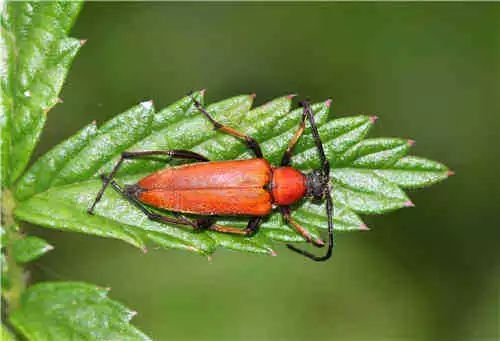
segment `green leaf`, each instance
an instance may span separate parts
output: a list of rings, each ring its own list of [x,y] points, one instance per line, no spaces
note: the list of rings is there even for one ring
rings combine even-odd
[[[47,252],[54,248],[44,240],[38,237],[33,236],[29,236],[22,239],[14,240],[12,243],[12,256],[16,262],[21,263],[26,263],[34,260],[38,258]]]
[[[228,235],[212,232],[194,232],[187,228],[150,221],[136,208],[111,189],[107,191],[97,206],[94,216],[88,215],[86,211],[102,184],[98,174],[110,172],[123,151],[187,149],[203,154],[212,160],[238,159],[254,157],[241,140],[214,130],[210,123],[196,110],[188,96],[156,113],[151,102],[142,103],[107,122],[100,128],[90,125],[40,158],[19,181],[15,193],[19,201],[15,213],[18,218],[46,227],[80,232],[119,239],[141,248],[148,244],[209,254],[219,247],[235,250],[273,255],[272,242],[301,242],[305,239],[288,226],[276,211],[265,219],[259,233],[251,238]],[[450,174],[442,164],[406,155],[413,144],[411,140],[392,138],[364,139],[375,122],[375,117],[361,115],[334,119],[329,118],[330,100],[312,105],[325,150],[332,165],[331,173],[334,202],[334,228],[343,232],[368,229],[357,213],[377,214],[413,205],[401,188],[422,187],[444,179]],[[206,109],[218,120],[250,135],[260,142],[265,157],[274,165],[278,165],[289,141],[296,131],[302,114],[302,108],[291,110],[292,96],[283,96],[251,110],[254,95],[242,95],[209,105]],[[320,238],[322,231],[328,227],[324,203],[315,203],[306,199],[294,206],[293,217],[315,238]],[[117,181],[123,184],[133,183],[147,174],[162,168],[177,165],[180,161],[152,160],[125,161],[118,174]],[[294,151],[293,166],[306,172],[319,166],[317,151],[308,125]],[[244,218],[224,218],[219,219],[218,224],[244,228],[247,222]],[[202,101],[204,92],[194,94]]]
[[[48,111],[59,102],[58,95],[73,59],[82,44],[80,40],[68,37],[68,33],[81,7],[81,2],[9,2],[0,5],[0,12],[0,98],[1,160],[1,175],[2,185],[7,185],[15,181],[24,170],[35,147],[45,123]]]
[[[108,298],[108,289],[97,287],[89,284],[74,282],[44,282],[30,287],[22,296],[19,308],[10,315],[10,323],[27,339],[40,341],[47,340],[150,340],[147,336],[129,323],[135,312],[130,310],[121,304]]]

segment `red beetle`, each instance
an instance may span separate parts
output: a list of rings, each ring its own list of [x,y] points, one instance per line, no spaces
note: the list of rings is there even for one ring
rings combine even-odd
[[[214,128],[244,140],[248,146],[255,153],[256,158],[244,160],[210,161],[202,155],[186,150],[175,150],[123,152],[120,158],[109,175],[102,175],[103,185],[87,212],[91,214],[109,184],[143,212],[150,220],[187,226],[198,230],[207,229],[219,232],[249,236],[256,233],[263,217],[269,215],[276,205],[286,221],[310,242],[319,247],[325,246],[321,239],[315,239],[292,218],[290,212],[290,205],[305,197],[311,197],[318,200],[326,199],[326,213],[328,217],[328,248],[324,255],[318,256],[289,244],[288,248],[316,261],[324,261],[331,257],[333,246],[333,205],[330,192],[330,166],[325,154],[310,105],[306,100],[300,103],[303,108],[302,118],[298,129],[291,140],[282,158],[280,166],[275,168],[264,158],[258,142],[252,138],[232,128],[225,126],[214,120],[201,104],[195,98],[191,97],[196,108],[213,124]],[[113,179],[124,160],[148,157],[156,155],[165,155],[174,158],[195,160],[199,162],[163,169],[145,177],[135,184],[121,187]],[[322,168],[305,174],[289,166],[293,149],[304,130],[306,118],[309,120],[313,136],[322,164]],[[216,225],[215,216],[233,216],[241,215],[251,217],[245,229]],[[171,211],[175,217],[158,214],[150,210],[146,205]],[[196,214],[204,217],[196,219],[186,218],[182,213]]]

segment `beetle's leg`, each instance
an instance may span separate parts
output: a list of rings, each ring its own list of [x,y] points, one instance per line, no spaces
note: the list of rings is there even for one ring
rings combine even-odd
[[[333,206],[333,201],[331,195],[329,184],[330,180],[330,165],[328,160],[326,157],[321,139],[316,125],[311,107],[308,101],[300,102],[303,107],[310,124],[313,138],[319,154],[322,166],[322,171],[323,175],[327,181],[325,184],[324,195],[326,202],[326,212],[328,220],[328,247],[326,253],[321,256],[317,256],[305,250],[300,249],[290,244],[286,244],[288,248],[313,260],[318,261],[325,261],[331,257],[334,244]]]
[[[259,158],[262,158],[263,156],[259,143],[251,137],[243,133],[238,131],[235,129],[224,125],[215,120],[206,110],[198,100],[191,96],[192,100],[197,108],[212,124],[216,130],[219,130],[236,137],[244,140],[248,147],[253,150],[255,155]]]
[[[196,229],[196,223],[187,219],[181,219],[170,217],[152,212],[133,195],[129,193],[125,190],[117,183],[113,180],[110,180],[107,177],[103,176],[103,181],[109,180],[109,183],[112,187],[114,189],[140,210],[151,220],[164,223],[168,223],[180,225],[190,226]]]
[[[122,152],[120,159],[117,162],[108,176],[106,176],[103,182],[103,185],[100,190],[97,194],[95,199],[91,206],[88,209],[88,213],[92,214],[96,204],[100,201],[106,188],[114,177],[124,161],[127,159],[135,159],[158,155],[162,155],[169,156],[173,158],[189,159],[204,162],[209,161],[207,158],[197,153],[185,150],[156,150],[152,151],[146,151],[126,152]]]
[[[296,144],[303,133],[305,129],[305,122],[307,115],[307,111],[305,107],[304,107],[301,120],[299,126],[299,127],[292,138],[289,142],[287,149],[283,155],[280,166],[288,166],[290,163],[293,150]]]
[[[320,247],[324,247],[324,242],[320,239],[315,239],[313,240],[312,236],[299,224],[294,220],[291,216],[290,208],[287,206],[280,206],[280,211],[285,221],[289,224],[299,233],[309,242],[316,246]]]
[[[171,213],[178,219],[184,221],[188,225],[192,226],[195,230],[200,230],[204,229],[213,223],[215,221],[211,218],[201,218],[194,221],[190,219],[184,215],[178,212],[172,211]]]
[[[321,162],[321,167],[324,174],[329,177],[330,169],[330,164],[325,154],[323,144],[320,137],[315,121],[313,111],[308,101],[303,101],[299,103],[304,109],[304,113],[309,121],[314,142],[315,142]]]
[[[240,235],[247,236],[251,236],[255,234],[258,230],[259,226],[262,221],[262,217],[258,216],[256,217],[252,217],[249,221],[245,229],[241,229],[227,226],[223,226],[215,224],[210,225],[208,228],[210,230],[219,232],[223,233]]]

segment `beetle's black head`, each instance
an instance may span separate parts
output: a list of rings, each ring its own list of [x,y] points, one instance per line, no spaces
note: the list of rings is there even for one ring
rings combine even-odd
[[[306,196],[311,197],[316,200],[320,200],[323,199],[327,188],[329,185],[329,176],[324,174],[323,170],[313,170],[312,172],[306,175],[306,187],[307,185]]]

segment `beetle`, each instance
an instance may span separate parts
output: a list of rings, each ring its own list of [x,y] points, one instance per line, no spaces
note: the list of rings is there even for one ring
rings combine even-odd
[[[325,253],[318,256],[288,243],[287,248],[315,261],[325,261],[331,257],[334,243],[333,226],[333,205],[330,186],[330,164],[325,154],[310,103],[306,100],[300,103],[303,110],[299,127],[291,139],[278,167],[272,167],[264,157],[259,144],[255,139],[237,130],[216,121],[196,98],[190,95],[196,109],[209,120],[215,129],[243,140],[256,156],[252,159],[219,161],[211,161],[202,155],[188,150],[156,150],[123,152],[111,171],[108,175],[101,175],[103,185],[88,210],[88,214],[93,214],[95,206],[101,199],[106,188],[110,185],[140,210],[152,221],[188,226],[196,230],[211,230],[223,233],[250,236],[256,233],[263,218],[271,213],[274,208],[278,208],[286,222],[290,225],[309,242],[318,247],[324,247],[324,242],[320,239],[313,239],[307,231],[292,218],[290,206],[305,197],[326,201],[326,214],[328,218],[328,245]],[[196,162],[165,168],[143,178],[134,184],[121,186],[113,179],[125,160],[144,158],[152,156],[167,156]],[[309,122],[313,138],[321,161],[321,167],[306,174],[290,166],[293,149],[305,130],[306,118]],[[249,220],[246,228],[242,229],[232,227],[217,225],[215,216],[248,216]],[[148,206],[170,211],[173,217],[154,212]],[[189,219],[183,213],[198,215],[202,218]]]

